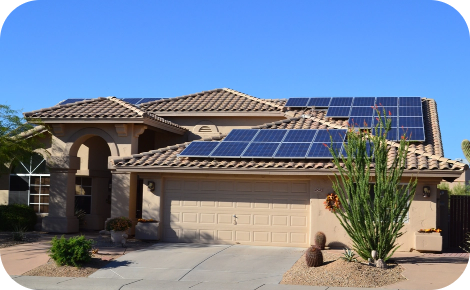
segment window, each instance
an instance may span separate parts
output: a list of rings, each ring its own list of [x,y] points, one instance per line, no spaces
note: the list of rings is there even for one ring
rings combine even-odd
[[[90,214],[91,212],[91,198],[92,182],[92,178],[88,177],[76,177],[75,194],[75,210],[83,210],[86,214]]]
[[[50,184],[50,175],[44,159],[40,154],[34,154],[29,158],[20,162],[12,168],[10,176],[10,181],[9,204],[26,204],[33,208],[36,213],[48,213]]]

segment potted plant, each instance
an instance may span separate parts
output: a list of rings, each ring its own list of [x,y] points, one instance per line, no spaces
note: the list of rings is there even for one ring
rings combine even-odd
[[[111,237],[112,242],[117,243],[125,243],[127,236],[127,230],[132,226],[132,222],[129,218],[123,217],[117,217],[109,220],[108,221],[106,225],[106,230],[110,231]]]

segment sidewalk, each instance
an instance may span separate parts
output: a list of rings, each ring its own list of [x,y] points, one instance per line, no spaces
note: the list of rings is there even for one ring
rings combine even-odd
[[[199,282],[185,281],[157,281],[144,280],[124,279],[116,279],[102,278],[98,279],[84,278],[65,278],[43,277],[18,276],[13,278],[16,282],[25,287],[41,290],[81,290],[85,289],[90,290],[141,290],[154,289],[177,290],[181,289],[202,290],[295,290],[370,290],[378,288],[346,288],[340,287],[310,286],[286,285],[276,284],[260,284],[259,282],[253,281],[238,283]]]

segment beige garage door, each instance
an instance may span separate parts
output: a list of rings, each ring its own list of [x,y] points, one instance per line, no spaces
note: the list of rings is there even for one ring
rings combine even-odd
[[[188,242],[244,244],[303,247],[308,246],[309,211],[308,181],[287,181],[283,182],[269,181],[264,182],[239,180],[235,181],[225,180],[197,180],[165,179],[163,234],[163,240],[170,242]]]

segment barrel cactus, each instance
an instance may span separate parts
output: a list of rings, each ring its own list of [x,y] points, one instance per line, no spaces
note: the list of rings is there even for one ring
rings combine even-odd
[[[470,162],[470,141],[466,139],[464,140],[463,140],[461,145],[462,149],[463,152],[468,162]]]
[[[312,246],[307,250],[306,255],[306,262],[308,267],[317,267],[322,265],[323,263],[323,256],[320,248],[316,246]]]
[[[326,241],[326,235],[322,232],[317,232],[315,235],[314,239],[315,243],[315,246],[319,247],[322,251],[323,250],[325,249]]]

